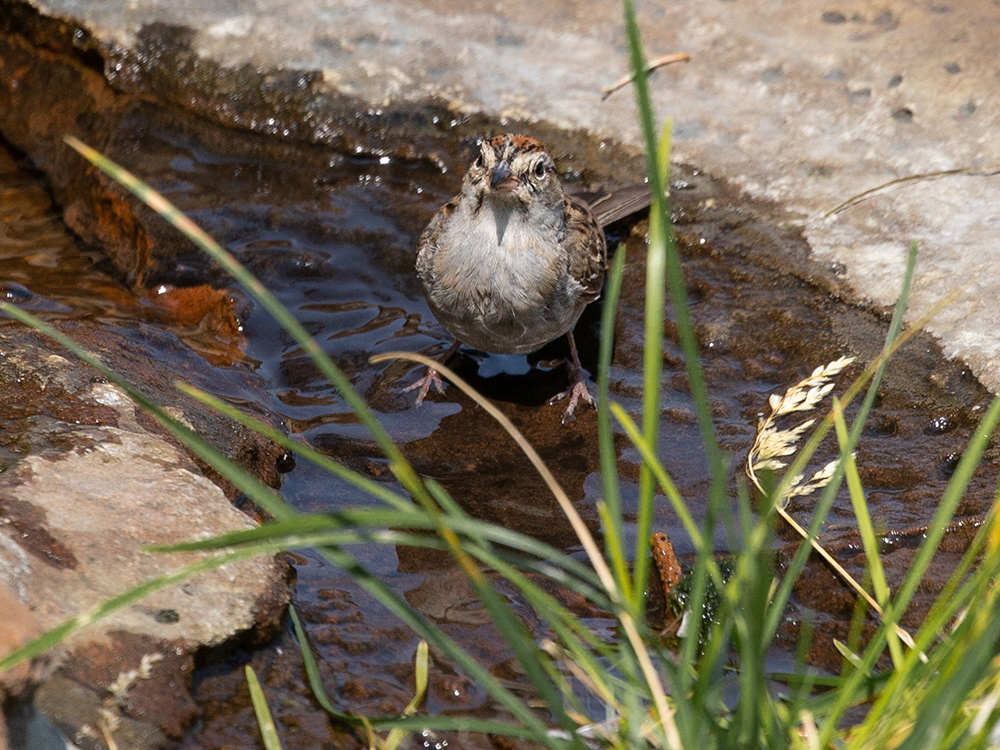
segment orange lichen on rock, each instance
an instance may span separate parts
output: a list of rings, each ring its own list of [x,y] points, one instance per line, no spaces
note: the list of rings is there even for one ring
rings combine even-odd
[[[235,302],[227,291],[206,285],[181,288],[160,286],[149,298],[154,304],[154,318],[161,323],[188,329],[181,335],[204,356],[215,364],[228,364],[242,359],[243,334],[236,312]]]

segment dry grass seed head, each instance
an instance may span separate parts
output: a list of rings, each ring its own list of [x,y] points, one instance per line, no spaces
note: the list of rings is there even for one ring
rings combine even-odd
[[[757,471],[768,470],[775,471],[786,467],[787,463],[779,458],[793,455],[801,438],[815,423],[815,419],[806,420],[790,429],[780,430],[775,426],[776,419],[788,414],[813,410],[830,394],[834,386],[833,379],[849,365],[855,361],[855,357],[842,357],[825,365],[816,367],[810,375],[788,389],[782,397],[772,393],[768,400],[770,414],[758,423],[757,434],[748,456],[746,470],[751,480],[758,488],[762,489],[757,476]],[[804,485],[802,476],[795,477],[785,498],[810,494],[825,485],[831,478],[838,462],[834,461],[820,469]]]

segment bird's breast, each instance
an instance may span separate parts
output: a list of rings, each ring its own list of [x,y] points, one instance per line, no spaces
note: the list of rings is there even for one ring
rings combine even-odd
[[[433,255],[429,257],[430,271],[421,275],[432,312],[452,335],[475,348],[497,353],[524,353],[536,350],[571,329],[585,305],[582,297],[583,287],[569,275],[568,255],[560,243],[562,238],[557,229],[528,220],[514,212],[501,216],[502,221],[494,221],[494,212],[484,211],[477,214],[455,213],[435,241]]]
[[[456,304],[466,304],[487,314],[518,314],[544,304],[565,275],[565,256],[555,238],[528,229],[523,222],[512,216],[502,228],[492,221],[470,222],[464,226],[460,222],[443,236],[435,259],[438,281],[456,300]]]

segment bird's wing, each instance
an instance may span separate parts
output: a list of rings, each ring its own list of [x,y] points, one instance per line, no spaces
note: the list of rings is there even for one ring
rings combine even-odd
[[[432,261],[437,251],[439,244],[438,240],[446,222],[454,212],[461,196],[459,194],[442,205],[418,239],[417,247],[416,268],[418,276],[421,280],[427,279],[432,265]]]
[[[605,273],[607,258],[606,244],[603,231],[599,223],[586,204],[567,195],[564,200],[564,209],[567,220],[567,232],[565,241],[571,250],[569,257],[569,271],[573,278],[584,287],[583,300],[588,303],[597,299],[600,295]]]
[[[599,224],[603,227],[631,215],[648,207],[651,202],[651,196],[648,185],[640,184],[619,189],[608,194],[604,194],[587,201]]]

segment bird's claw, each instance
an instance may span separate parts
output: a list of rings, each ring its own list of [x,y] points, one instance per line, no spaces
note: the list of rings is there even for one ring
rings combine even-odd
[[[568,389],[552,397],[549,401],[550,405],[569,398],[569,402],[563,414],[562,424],[569,424],[575,420],[575,409],[581,400],[596,409],[596,399],[590,392],[585,378],[582,370],[574,373],[572,384]]]
[[[408,392],[414,390],[419,389],[415,403],[417,405],[421,404],[428,394],[432,386],[439,393],[443,394],[444,390],[444,384],[440,375],[435,369],[428,367],[424,376],[414,383],[403,389],[403,392]]]

